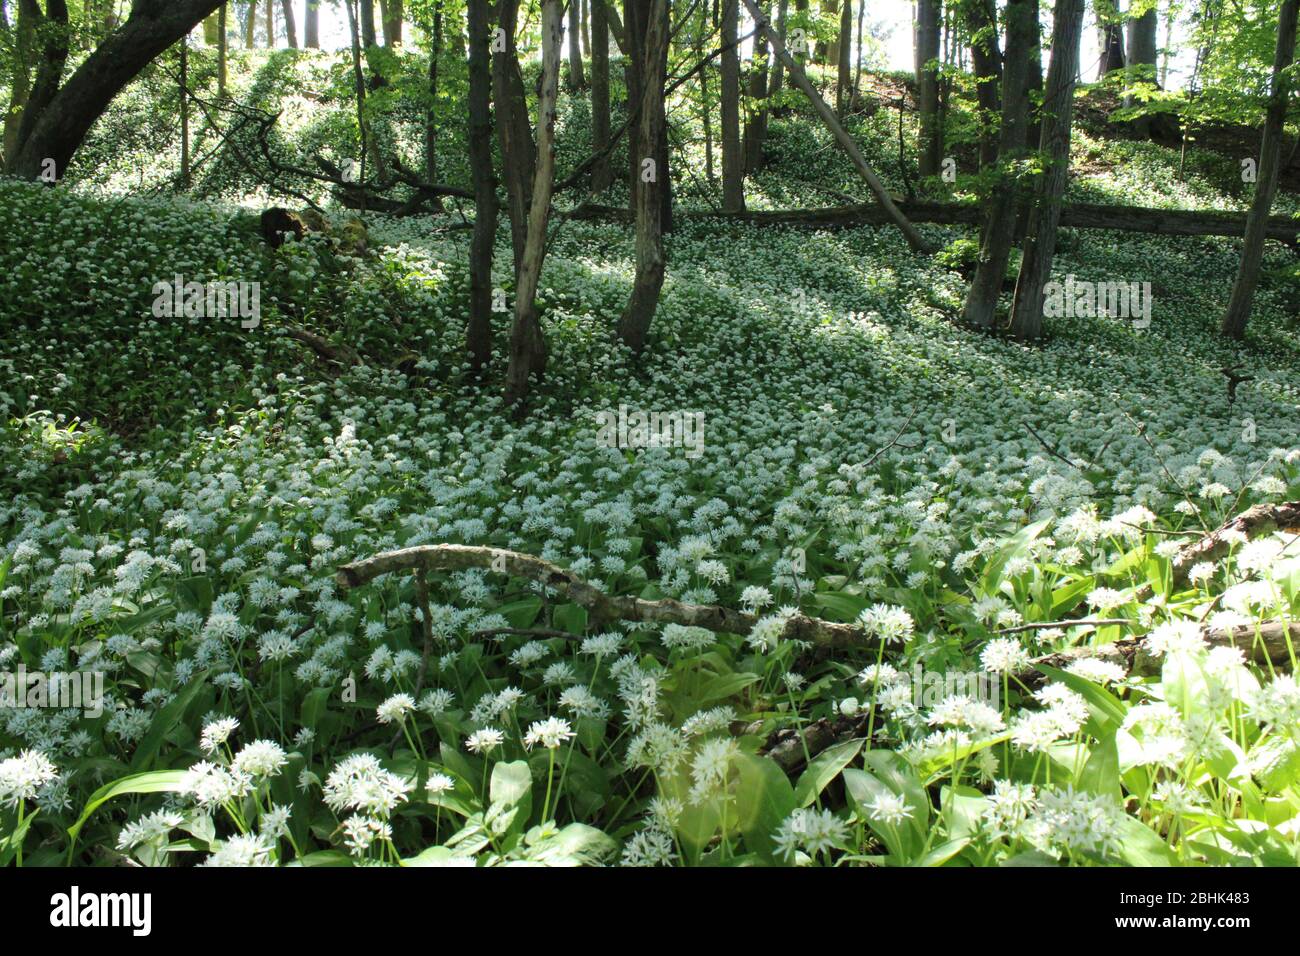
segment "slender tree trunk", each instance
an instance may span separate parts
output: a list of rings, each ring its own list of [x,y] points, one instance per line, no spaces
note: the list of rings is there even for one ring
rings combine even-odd
[[[1294,60],[1297,37],[1297,11],[1300,0],[1284,0],[1279,13],[1279,29],[1273,69],[1272,89],[1265,120],[1255,194],[1248,218],[1241,260],[1229,305],[1221,326],[1223,334],[1237,339],[1244,336],[1258,282],[1263,253],[1267,221],[1276,192],[1280,173],[1281,149],[1290,91],[1295,84],[1288,74]]]
[[[296,24],[296,20],[293,7],[293,0],[282,0],[282,11],[289,47],[293,49],[298,49],[299,47]]]
[[[703,132],[705,140],[705,155],[706,177],[711,186],[716,186],[716,178],[714,154],[714,137],[712,115],[713,111],[708,80],[710,71],[706,65],[699,73]],[[697,56],[703,56],[703,44],[705,36],[711,34],[712,28],[716,26],[718,6],[718,0],[714,0],[701,14],[703,21],[696,43]]]
[[[228,82],[228,26],[227,22],[228,8],[228,3],[222,3],[218,11],[218,34],[217,38],[218,52],[218,98],[225,98]]]
[[[865,20],[866,0],[859,0],[858,7],[856,35],[857,39],[857,53],[851,99],[851,108],[858,109],[860,101],[861,77],[863,72],[865,56]]]
[[[528,393],[530,376],[543,374],[546,362],[546,347],[535,300],[544,259],[555,168],[555,126],[562,44],[563,15],[560,0],[543,0],[541,25],[543,64],[542,81],[538,107],[536,165],[529,216],[525,253],[517,285],[507,378],[506,405],[517,405]]]
[[[469,40],[469,139],[468,148],[476,211],[470,251],[470,311],[466,335],[467,348],[473,368],[480,370],[491,360],[492,273],[493,253],[498,213],[493,173],[491,97],[492,78],[489,47],[492,35],[487,3],[470,3],[467,9]]]
[[[7,169],[17,153],[21,118],[29,98],[31,87],[31,69],[35,44],[35,21],[30,12],[31,4],[25,0],[20,0],[15,17],[14,32],[14,59],[11,76],[11,92],[9,109],[5,116],[3,166]]]
[[[665,273],[665,259],[662,226],[663,202],[661,192],[666,176],[657,175],[643,176],[637,196],[636,225],[636,271],[630,300],[620,320],[618,331],[621,339],[637,354],[642,351],[656,311]],[[666,131],[664,100],[669,31],[668,0],[652,0],[644,30],[638,32],[643,43],[639,56],[643,65],[641,73],[642,97],[636,152],[644,158],[661,154]]]
[[[376,22],[374,7],[374,0],[359,0],[359,17],[362,47],[367,50],[378,45],[377,41]]]
[[[320,6],[321,0],[306,0],[304,28],[304,38],[305,46],[310,49],[320,49],[319,33],[320,19]]]
[[[568,6],[566,35],[568,50],[568,62],[567,85],[570,92],[582,91],[586,86],[582,59],[580,21],[580,12],[578,8],[578,0],[569,0]]]
[[[188,83],[189,74],[188,59],[188,37],[181,37],[179,55],[180,60],[179,69],[179,108],[181,131],[181,158],[180,181],[182,190],[188,190],[191,184],[190,133]]]
[[[594,150],[599,153],[608,148],[611,132],[609,54],[609,31],[605,9],[605,0],[590,0],[591,37],[590,41],[591,61],[591,73],[592,133]],[[603,193],[611,184],[611,174],[608,156],[602,156],[592,169],[592,192],[596,194]]]
[[[768,114],[765,102],[768,96],[768,45],[765,37],[755,36],[748,88],[751,105],[744,129],[744,171],[747,176],[759,170],[763,162],[763,148],[768,122]],[[770,14],[770,2],[765,2],[762,9],[765,16]]]
[[[588,57],[591,55],[592,49],[591,41],[590,12],[591,0],[581,0],[580,8],[581,34],[582,47]]]
[[[939,173],[943,157],[944,136],[939,114],[939,65],[941,32],[942,0],[917,0],[916,54],[916,75],[920,121],[919,170],[921,176],[933,176]]]
[[[128,20],[88,56],[41,110],[32,110],[37,95],[34,88],[22,121],[27,128],[29,114],[33,115],[28,133],[21,133],[11,172],[19,177],[37,179],[47,159],[53,160],[58,171],[62,175],[86,134],[117,93],[154,60],[217,8],[221,0],[170,0],[166,3],[137,1]],[[62,0],[48,0],[46,14],[63,6]],[[61,63],[56,75],[63,73]]]
[[[1028,232],[1023,247],[1023,257],[1014,296],[1011,323],[1012,334],[1024,339],[1037,339],[1042,333],[1045,287],[1050,278],[1062,211],[1062,202],[1068,178],[1074,95],[1078,75],[1085,0],[1056,0],[1050,62],[1042,118],[1041,150],[1047,154],[1047,168],[1037,184],[1035,203],[1030,214]]]
[[[437,139],[437,103],[439,95],[439,61],[442,53],[443,39],[443,17],[441,4],[436,4],[433,11],[432,37],[428,65],[429,105],[425,119],[424,165],[426,182],[438,182]],[[435,203],[436,208],[441,209],[441,203],[439,199]]]
[[[988,218],[984,231],[979,259],[962,315],[965,322],[978,328],[990,329],[994,325],[998,300],[1004,281],[1015,232],[1018,201],[1013,165],[1025,152],[1029,108],[1027,91],[1032,39],[1037,24],[1033,23],[1034,0],[1009,0],[1007,10],[1007,52],[1004,68],[1002,125],[999,144],[999,154],[1002,171],[988,206]]]
[[[990,167],[997,160],[998,126],[1001,103],[999,89],[1002,73],[994,0],[967,0],[965,8],[967,28],[971,36],[970,44],[972,68],[976,78],[976,93],[980,116],[980,168]]]
[[[822,66],[837,66],[839,59],[840,45],[839,34],[837,30],[832,39],[828,42],[817,44],[817,55],[819,62]],[[820,11],[823,18],[839,17],[841,10],[841,0],[821,0]]]
[[[869,167],[856,144],[836,118],[833,110],[817,92],[800,66],[790,55],[781,39],[773,34],[770,23],[759,11],[754,0],[743,0],[758,29],[765,32],[773,46],[774,54],[783,60],[791,80],[804,94],[841,147],[849,157],[855,168],[893,223],[899,228],[914,251],[930,251],[931,247],[899,209],[879,178]]]
[[[837,57],[836,110],[841,118],[849,111],[851,102],[852,77],[853,0],[842,0]],[[860,4],[866,0],[859,0]]]
[[[785,80],[784,74],[785,70],[784,64],[780,58],[773,56],[772,61],[772,77],[769,84],[769,96],[775,96],[782,90]],[[778,37],[785,43],[787,34],[788,4],[790,0],[778,0],[777,9],[776,29]],[[865,1],[860,6],[860,10],[865,8]]]
[[[253,49],[255,46],[255,32],[258,0],[249,0],[244,19],[244,44],[246,49]]]
[[[268,40],[267,45],[268,49],[274,49],[276,46],[276,38],[274,20],[274,0],[265,0],[265,19],[267,35]]]
[[[743,177],[744,171],[744,159],[741,146],[738,32],[739,0],[722,0],[721,40],[723,45],[721,60],[721,111],[723,211],[738,212],[745,208]]]
[[[527,100],[518,63],[515,36],[520,0],[500,0],[498,11],[498,25],[504,32],[504,50],[494,43],[492,48],[493,92],[496,111],[496,125],[507,197],[516,275],[522,266],[527,234],[527,221],[530,198],[530,179],[536,164],[534,145],[527,115]]]
[[[623,0],[623,22],[625,39],[623,45],[623,61],[628,114],[630,119],[635,105],[641,103],[641,91],[640,76],[641,66],[639,54],[643,47],[643,38],[637,33],[641,19],[638,15],[637,0]],[[637,195],[639,188],[640,166],[635,147],[635,128],[628,129],[627,174],[630,212],[635,215],[637,207]]]

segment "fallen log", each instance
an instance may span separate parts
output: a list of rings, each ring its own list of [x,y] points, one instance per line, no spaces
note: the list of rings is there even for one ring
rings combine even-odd
[[[361,586],[380,576],[399,571],[443,572],[482,568],[533,581],[554,589],[590,612],[597,622],[627,621],[699,627],[717,633],[748,634],[758,622],[759,616],[719,606],[687,604],[672,599],[648,600],[634,597],[608,595],[561,567],[534,556],[504,549],[438,543],[382,553],[341,567],[335,577],[340,587],[346,590]],[[783,637],[831,648],[867,647],[867,638],[861,627],[795,614],[788,619]]]
[[[1236,543],[1279,531],[1292,534],[1300,534],[1300,501],[1272,504],[1258,504],[1230,519],[1209,534],[1179,550],[1172,562],[1176,582],[1184,582],[1191,567],[1199,563],[1217,561],[1227,554]]]
[[[1069,203],[1062,208],[1061,225],[1072,228],[1101,229],[1178,236],[1243,236],[1245,229],[1245,213],[1164,209],[1084,203]],[[893,220],[876,203],[818,209],[758,210],[731,213],[694,211],[676,213],[682,219],[727,220],[763,226],[784,226],[795,228],[838,229],[869,225],[893,225]],[[899,199],[895,204],[912,223],[982,226],[984,213],[978,204]],[[1269,238],[1293,245],[1300,241],[1300,219],[1283,216],[1271,216],[1266,233]],[[627,220],[631,216],[626,208],[595,204],[583,204],[568,214],[568,218],[581,220],[604,219]]]

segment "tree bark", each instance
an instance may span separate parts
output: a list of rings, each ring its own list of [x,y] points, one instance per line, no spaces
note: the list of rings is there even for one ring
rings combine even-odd
[[[265,0],[265,18],[267,37],[268,38],[267,45],[268,49],[274,49],[276,46],[276,39],[274,23],[274,0]]]
[[[319,49],[320,45],[319,35],[320,13],[320,6],[321,0],[306,0],[304,28],[304,38],[305,46],[310,49]]]
[[[590,0],[591,37],[590,42],[591,74],[592,134],[593,148],[596,153],[602,153],[608,148],[611,132],[609,54],[609,32],[606,14],[605,0]],[[591,189],[594,194],[603,193],[610,185],[612,180],[608,156],[604,154],[592,169]]]
[[[744,173],[748,175],[758,171],[763,163],[763,148],[768,122],[768,113],[765,103],[768,96],[768,45],[765,36],[756,35],[754,39],[754,50],[749,77],[748,90],[751,104],[744,131]],[[769,14],[771,3],[764,3],[763,12],[765,16]]]
[[[1159,22],[1157,9],[1153,7],[1140,17],[1133,18],[1128,21],[1127,82],[1130,87],[1138,83],[1157,83],[1157,65]],[[1149,118],[1143,117],[1135,123],[1138,134],[1145,136],[1149,135],[1150,123]],[[1133,94],[1127,94],[1124,99],[1124,108],[1131,108],[1138,104]]]
[[[257,8],[258,0],[248,0],[248,5],[245,13],[244,24],[244,44],[246,49],[255,49],[255,35]]]
[[[856,144],[840,124],[833,111],[812,86],[805,72],[789,54],[780,38],[773,35],[770,22],[759,11],[754,0],[743,0],[758,29],[766,34],[773,47],[775,55],[782,59],[793,83],[803,92],[844,151],[848,154],[856,169],[890,219],[902,232],[913,251],[930,251],[931,247],[899,209],[883,184],[867,164]]]
[[[390,47],[402,45],[403,40],[404,5],[403,0],[385,0],[383,7],[382,26],[385,45]],[[439,6],[435,12],[440,12]]]
[[[425,179],[429,182],[438,182],[437,142],[437,105],[439,94],[439,62],[441,57],[443,44],[443,14],[440,4],[434,4],[431,45],[428,63],[429,107],[426,112],[424,145],[425,163]]]
[[[498,216],[492,157],[492,119],[490,105],[492,80],[489,48],[492,34],[487,3],[470,3],[467,9],[469,41],[469,139],[468,148],[476,211],[470,251],[470,311],[466,334],[467,348],[472,366],[481,371],[491,360],[492,270],[494,245]]]
[[[785,80],[784,72],[785,68],[781,58],[772,56],[772,76],[768,87],[769,97],[777,95],[783,88]],[[788,4],[789,0],[778,0],[776,26],[777,35],[784,44],[787,34]],[[860,6],[865,7],[865,2]]]
[[[532,175],[536,164],[535,150],[527,113],[527,99],[518,63],[515,34],[520,0],[499,0],[498,23],[504,33],[504,51],[493,47],[493,91],[496,113],[496,125],[508,202],[507,207],[511,228],[515,273],[517,277],[523,261]]]
[[[722,0],[721,41],[724,48],[721,58],[721,88],[720,97],[722,152],[723,209],[732,212],[742,211],[745,207],[743,176],[744,172],[744,159],[741,140],[740,113],[739,54],[737,47],[739,10],[739,0]]]
[[[374,0],[358,0],[359,6],[359,18],[361,38],[361,44],[366,50],[377,46],[377,37],[374,4]]]
[[[568,62],[567,87],[570,92],[577,92],[585,89],[586,85],[582,59],[581,43],[580,12],[578,8],[578,0],[569,0],[566,35],[568,50]]]
[[[999,37],[993,0],[966,0],[965,10],[967,27],[971,37],[970,46],[972,67],[976,80],[976,94],[980,117],[980,164],[982,169],[992,166],[997,161],[998,141],[997,126],[1001,108],[999,88],[1002,75],[1002,59],[999,47]]]
[[[1011,331],[1020,338],[1033,339],[1041,336],[1045,286],[1050,278],[1062,210],[1061,205],[1068,177],[1074,94],[1079,64],[1085,0],[1056,0],[1051,59],[1046,85],[1040,149],[1047,154],[1047,169],[1038,183],[1035,203],[1031,211],[1020,271],[1015,290],[1011,319]]]
[[[1297,36],[1297,8],[1300,0],[1284,0],[1279,13],[1279,29],[1273,68],[1272,89],[1265,120],[1255,194],[1248,217],[1241,259],[1231,298],[1221,328],[1225,335],[1240,339],[1245,332],[1258,282],[1265,238],[1265,228],[1277,189],[1280,171],[1281,147],[1292,82],[1288,75],[1294,59]]]
[[[837,58],[836,111],[841,118],[849,111],[852,97],[852,63],[853,7],[852,0],[842,0]],[[865,0],[858,0],[863,4]]]
[[[293,0],[282,0],[282,13],[285,25],[289,48],[298,50],[299,46],[296,23],[293,6]]]
[[[643,175],[637,193],[636,216],[636,269],[631,297],[619,321],[618,334],[634,353],[642,352],[656,311],[665,273],[665,259],[662,224],[662,192],[667,171],[657,169],[657,158],[654,174],[650,179]],[[666,129],[664,101],[669,33],[668,0],[652,0],[644,30],[638,32],[642,47],[638,54],[642,64],[641,75],[642,96],[636,153],[639,157],[656,158],[663,152]]]
[[[30,95],[32,62],[36,39],[35,34],[36,22],[29,11],[32,5],[25,0],[20,0],[14,22],[14,58],[11,76],[11,94],[9,108],[5,116],[3,163],[4,168],[8,168],[16,155],[22,116]]]
[[[518,405],[528,394],[530,375],[543,373],[546,362],[546,348],[535,299],[544,259],[555,166],[555,127],[562,43],[563,15],[560,0],[543,0],[541,32],[543,60],[542,79],[538,108],[536,161],[524,256],[518,279],[507,376],[506,405]]]
[[[1097,19],[1100,38],[1101,54],[1099,72],[1103,77],[1111,72],[1125,68],[1125,57],[1123,24],[1118,11],[1117,0],[1094,0],[1094,8]]]
[[[942,0],[917,0],[916,55],[916,81],[920,123],[919,170],[921,176],[933,176],[939,173],[943,157],[943,131],[939,114],[939,82],[940,30]]]
[[[1002,169],[988,205],[988,218],[984,229],[979,259],[963,311],[963,321],[977,328],[993,328],[999,295],[1002,288],[1014,238],[1017,210],[1017,188],[1013,178],[1013,164],[1025,153],[1029,108],[1027,88],[1032,40],[1031,33],[1038,29],[1031,16],[1037,4],[1032,0],[1009,0],[1007,11],[1007,53],[1004,66],[1002,124],[999,142],[999,161]]]

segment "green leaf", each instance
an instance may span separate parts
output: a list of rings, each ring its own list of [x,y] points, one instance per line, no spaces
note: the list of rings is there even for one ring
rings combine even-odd
[[[1122,724],[1127,711],[1125,704],[1107,690],[1095,683],[1082,677],[1045,665],[1036,665],[1036,669],[1053,680],[1059,682],[1084,697],[1089,707],[1091,725],[1089,731],[1099,738],[1113,732],[1115,728]]]
[[[184,770],[164,770],[130,775],[105,785],[94,792],[87,802],[79,818],[67,831],[74,841],[85,823],[98,807],[107,801],[116,797],[131,794],[144,794],[166,792],[182,792],[181,783],[188,771]]]
[[[162,708],[155,716],[147,732],[133,754],[130,766],[133,771],[143,771],[160,750],[168,732],[179,726],[183,726],[182,718],[185,712],[206,685],[206,671],[201,671],[193,676],[190,681],[171,702]]]
[[[801,775],[794,791],[795,803],[797,807],[806,807],[815,802],[822,792],[860,752],[865,742],[865,738],[858,738],[833,745],[814,758]]]
[[[767,860],[771,860],[776,849],[772,839],[776,830],[797,806],[796,795],[786,775],[773,760],[749,754],[743,754],[735,759],[735,766],[739,774],[739,781],[736,791],[737,824],[744,837],[746,848]]]
[[[588,613],[586,609],[576,604],[564,604],[556,607],[553,613],[553,621],[555,628],[579,636],[585,634],[588,621]]]
[[[530,796],[532,787],[532,777],[528,762],[520,761],[497,763],[493,768],[491,776],[490,789],[491,802],[507,809],[522,803],[526,797]]]

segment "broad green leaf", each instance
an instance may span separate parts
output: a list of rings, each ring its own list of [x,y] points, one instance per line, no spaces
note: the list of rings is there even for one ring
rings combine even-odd
[[[799,807],[806,807],[815,802],[822,792],[860,752],[865,742],[865,738],[858,738],[833,745],[814,758],[801,775],[794,791],[795,804]]]
[[[182,792],[181,782],[189,771],[185,770],[163,770],[130,775],[105,785],[94,792],[87,802],[79,818],[68,831],[74,841],[87,820],[105,802],[119,796],[135,794],[145,794],[165,792]]]

